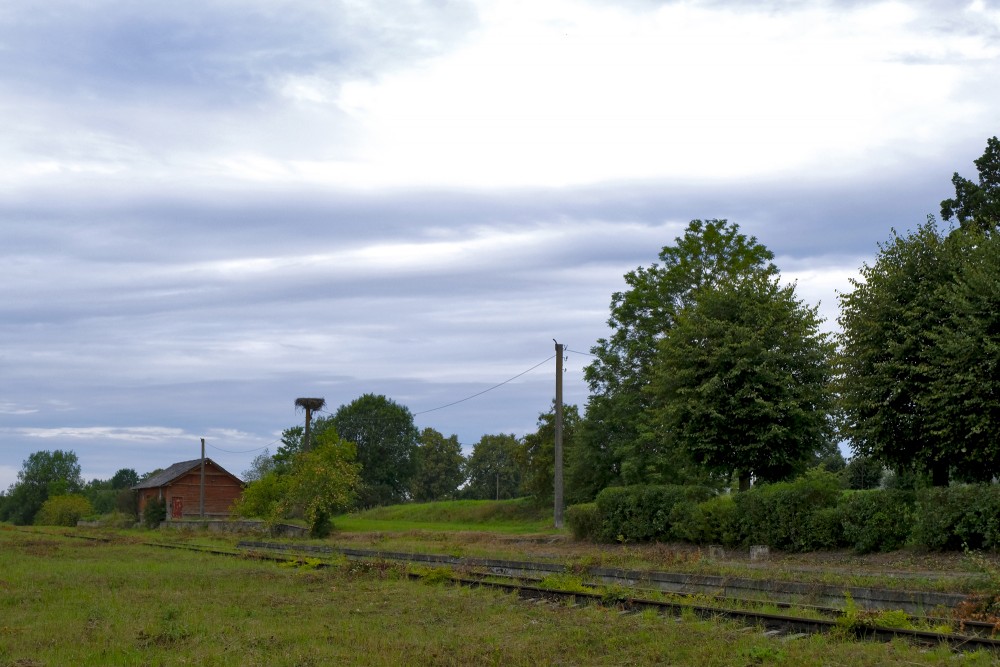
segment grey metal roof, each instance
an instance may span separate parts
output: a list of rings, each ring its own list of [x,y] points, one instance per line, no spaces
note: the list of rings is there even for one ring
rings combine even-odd
[[[187,473],[193,469],[200,466],[202,460],[201,458],[188,461],[180,462],[173,464],[166,469],[142,481],[138,484],[132,487],[133,491],[146,488],[155,488],[164,486]],[[206,456],[205,460],[206,464],[210,463],[220,470],[234,477],[234,476]]]

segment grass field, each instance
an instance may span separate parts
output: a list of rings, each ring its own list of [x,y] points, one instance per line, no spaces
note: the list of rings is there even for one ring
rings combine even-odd
[[[338,530],[353,532],[426,530],[443,531],[486,531],[504,534],[569,534],[567,529],[558,530],[553,527],[553,514],[551,508],[539,509],[524,500],[503,501],[499,502],[491,501],[463,500],[431,503],[418,503],[377,508],[339,517],[335,521]]]
[[[621,615],[614,609],[540,605],[491,591],[409,581],[395,565],[343,563],[331,568],[289,567],[267,562],[144,546],[138,540],[163,536],[141,531],[110,534],[106,542],[67,537],[55,531],[19,530],[0,525],[0,665],[26,667],[77,665],[690,665],[918,665],[993,664],[993,655],[976,654],[957,657],[945,648],[921,649],[903,643],[875,644],[821,635],[785,642],[735,625],[684,618],[679,621],[650,614]]]

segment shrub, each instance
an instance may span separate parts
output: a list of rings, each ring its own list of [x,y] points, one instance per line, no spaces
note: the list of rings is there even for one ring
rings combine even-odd
[[[915,543],[932,550],[989,549],[1000,547],[1000,487],[989,484],[975,484],[928,488],[917,493],[913,534]]]
[[[34,525],[71,526],[75,526],[79,520],[93,512],[91,504],[84,496],[75,494],[53,496],[44,502],[34,519]]]
[[[575,539],[580,540],[591,540],[597,537],[600,526],[600,520],[597,505],[596,503],[586,503],[569,506],[566,510],[566,521],[570,528]]]
[[[736,541],[745,544],[759,544],[788,551],[804,551],[835,546],[839,540],[839,522],[836,517],[836,504],[841,492],[840,482],[837,476],[821,469],[813,469],[794,481],[761,485],[734,496],[735,506],[733,524]]]
[[[867,553],[875,551],[890,551],[900,548],[907,542],[913,527],[913,493],[895,490],[869,490],[846,493],[840,505],[844,542],[860,553]]]
[[[697,544],[721,544],[732,547],[738,541],[734,526],[736,506],[732,495],[725,494],[713,497],[699,503],[680,503],[675,506],[671,514],[672,532],[677,539]]]
[[[146,502],[142,515],[144,525],[148,528],[157,528],[166,518],[166,500],[159,498],[152,498]]]
[[[649,486],[610,487],[602,490],[595,499],[600,519],[600,526],[597,536],[599,540],[608,542],[620,540],[641,542],[672,539],[670,518],[672,511],[678,503],[699,502],[709,498],[714,494],[709,488],[697,486],[661,485]]]

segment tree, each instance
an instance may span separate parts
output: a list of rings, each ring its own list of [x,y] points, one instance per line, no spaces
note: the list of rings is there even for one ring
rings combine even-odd
[[[10,489],[7,499],[2,508],[3,513],[0,520],[10,520],[19,525],[30,525],[44,502],[51,496],[79,493],[84,486],[80,474],[81,470],[75,452],[56,450],[51,452],[41,451],[33,453],[24,461],[16,483]]]
[[[334,415],[326,420],[317,420],[314,437],[330,424],[342,438],[357,445],[357,459],[361,466],[361,486],[358,497],[360,506],[365,507],[394,504],[405,501],[409,497],[410,484],[415,468],[415,453],[419,435],[410,410],[381,395],[365,394],[349,404],[341,406]]]
[[[518,497],[521,479],[521,474],[516,461],[520,444],[514,434],[500,434],[498,435],[484,435],[475,446],[468,462],[468,482],[463,495],[472,499],[509,499]]]
[[[839,396],[844,418],[843,431],[857,455],[868,456],[896,471],[914,466],[931,471],[934,485],[948,484],[954,451],[933,428],[934,420],[928,410],[936,401],[931,395],[933,379],[941,360],[935,338],[948,309],[942,286],[953,282],[958,258],[948,237],[940,232],[932,216],[926,223],[905,237],[894,232],[891,241],[881,244],[874,264],[861,266],[861,279],[851,279],[852,292],[840,295],[841,309],[840,323]]]
[[[415,451],[415,470],[411,483],[411,495],[414,501],[423,502],[451,499],[457,496],[459,487],[466,480],[465,461],[460,444],[456,435],[446,438],[439,432],[432,428],[425,428],[420,434],[418,446]]]
[[[938,445],[938,459],[946,461],[957,478],[967,481],[989,482],[1000,474],[1000,235],[982,233],[977,229],[955,230],[948,238],[944,248],[955,271],[952,279],[940,285],[936,293],[943,310],[942,316],[933,321],[927,338],[933,354],[929,383],[918,399],[929,435]]]
[[[263,452],[254,458],[249,469],[243,471],[242,476],[243,480],[248,483],[260,480],[264,476],[275,469],[276,465],[275,458],[270,454],[269,450],[265,448]]]
[[[860,490],[879,488],[886,471],[881,463],[865,456],[855,456],[849,461],[842,474],[849,489]]]
[[[334,429],[326,428],[321,432],[312,434],[312,445],[309,450],[297,452],[289,462],[287,468],[275,468],[249,484],[235,508],[237,515],[262,518],[273,524],[284,518],[304,518],[310,523],[312,536],[324,537],[332,527],[332,516],[351,507],[360,484],[359,465],[355,462],[356,452],[355,445],[338,437]]]
[[[698,476],[681,454],[664,448],[663,438],[649,437],[652,427],[648,422],[651,395],[644,390],[651,377],[659,342],[673,327],[678,313],[693,301],[703,288],[753,272],[776,273],[771,252],[754,238],[740,233],[738,225],[724,220],[692,220],[674,245],[662,247],[658,263],[646,268],[641,267],[625,275],[628,290],[613,293],[608,324],[612,331],[608,339],[601,338],[591,351],[597,359],[584,370],[590,392],[580,445],[579,459],[602,466],[603,476],[592,469],[586,476],[580,468],[571,469],[571,477],[590,486],[589,492],[596,494],[599,484],[681,482]]]
[[[116,490],[123,489],[129,489],[139,483],[139,475],[134,469],[128,468],[124,468],[118,470],[111,479],[111,488]]]
[[[653,398],[654,434],[724,479],[736,474],[742,490],[749,488],[750,478],[775,482],[804,467],[817,452],[830,450],[832,435],[830,382],[832,377],[831,358],[835,349],[827,334],[820,333],[817,309],[804,306],[795,296],[795,285],[780,286],[778,276],[768,269],[703,285],[676,315],[674,325],[660,342],[648,392]]]
[[[941,201],[941,217],[946,221],[956,218],[962,228],[973,228],[983,232],[990,232],[1000,224],[1000,140],[995,136],[987,140],[986,150],[980,158],[974,161],[979,175],[978,184],[962,177],[955,171],[952,180],[955,190],[955,197]]]
[[[555,405],[549,411],[539,415],[536,432],[527,435],[522,439],[518,452],[517,460],[522,473],[521,492],[529,496],[540,506],[552,504],[554,497],[555,433]],[[563,409],[563,443],[564,465],[566,469],[571,469],[569,463],[573,458],[580,419],[578,408],[574,405],[565,405]],[[570,493],[566,494],[571,505],[576,499],[570,487]]]

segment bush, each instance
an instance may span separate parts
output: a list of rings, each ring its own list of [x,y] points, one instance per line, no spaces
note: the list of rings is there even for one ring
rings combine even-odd
[[[806,551],[835,546],[839,541],[839,522],[836,511],[837,501],[841,493],[840,481],[835,474],[819,469],[813,469],[795,481],[761,485],[734,496],[735,508],[733,519],[735,542],[746,544],[758,544],[788,551]]]
[[[676,538],[696,544],[720,544],[733,547],[738,541],[734,526],[736,508],[733,496],[728,494],[714,497],[699,503],[680,503],[675,506],[671,514],[672,532]]]
[[[869,490],[846,493],[840,506],[844,542],[860,553],[867,553],[875,551],[889,551],[901,548],[907,541],[913,529],[913,493],[895,490]]]
[[[570,528],[575,539],[580,540],[594,540],[598,534],[600,526],[600,520],[597,505],[596,503],[583,503],[569,506],[566,510],[566,521]]]
[[[917,493],[913,532],[914,542],[931,550],[992,549],[1000,547],[1000,487],[989,484],[975,484],[928,488]]]
[[[142,515],[144,525],[148,528],[157,528],[166,518],[166,500],[159,498],[152,498],[146,502]]]
[[[640,542],[672,540],[671,523],[671,514],[675,506],[680,503],[700,502],[712,497],[713,493],[710,489],[698,486],[660,485],[652,486],[609,487],[601,491],[595,499],[600,520],[597,538],[602,541],[609,542],[620,540]]]
[[[79,520],[94,512],[90,502],[82,495],[73,494],[54,496],[44,502],[34,519],[34,525],[69,526],[75,526]]]

